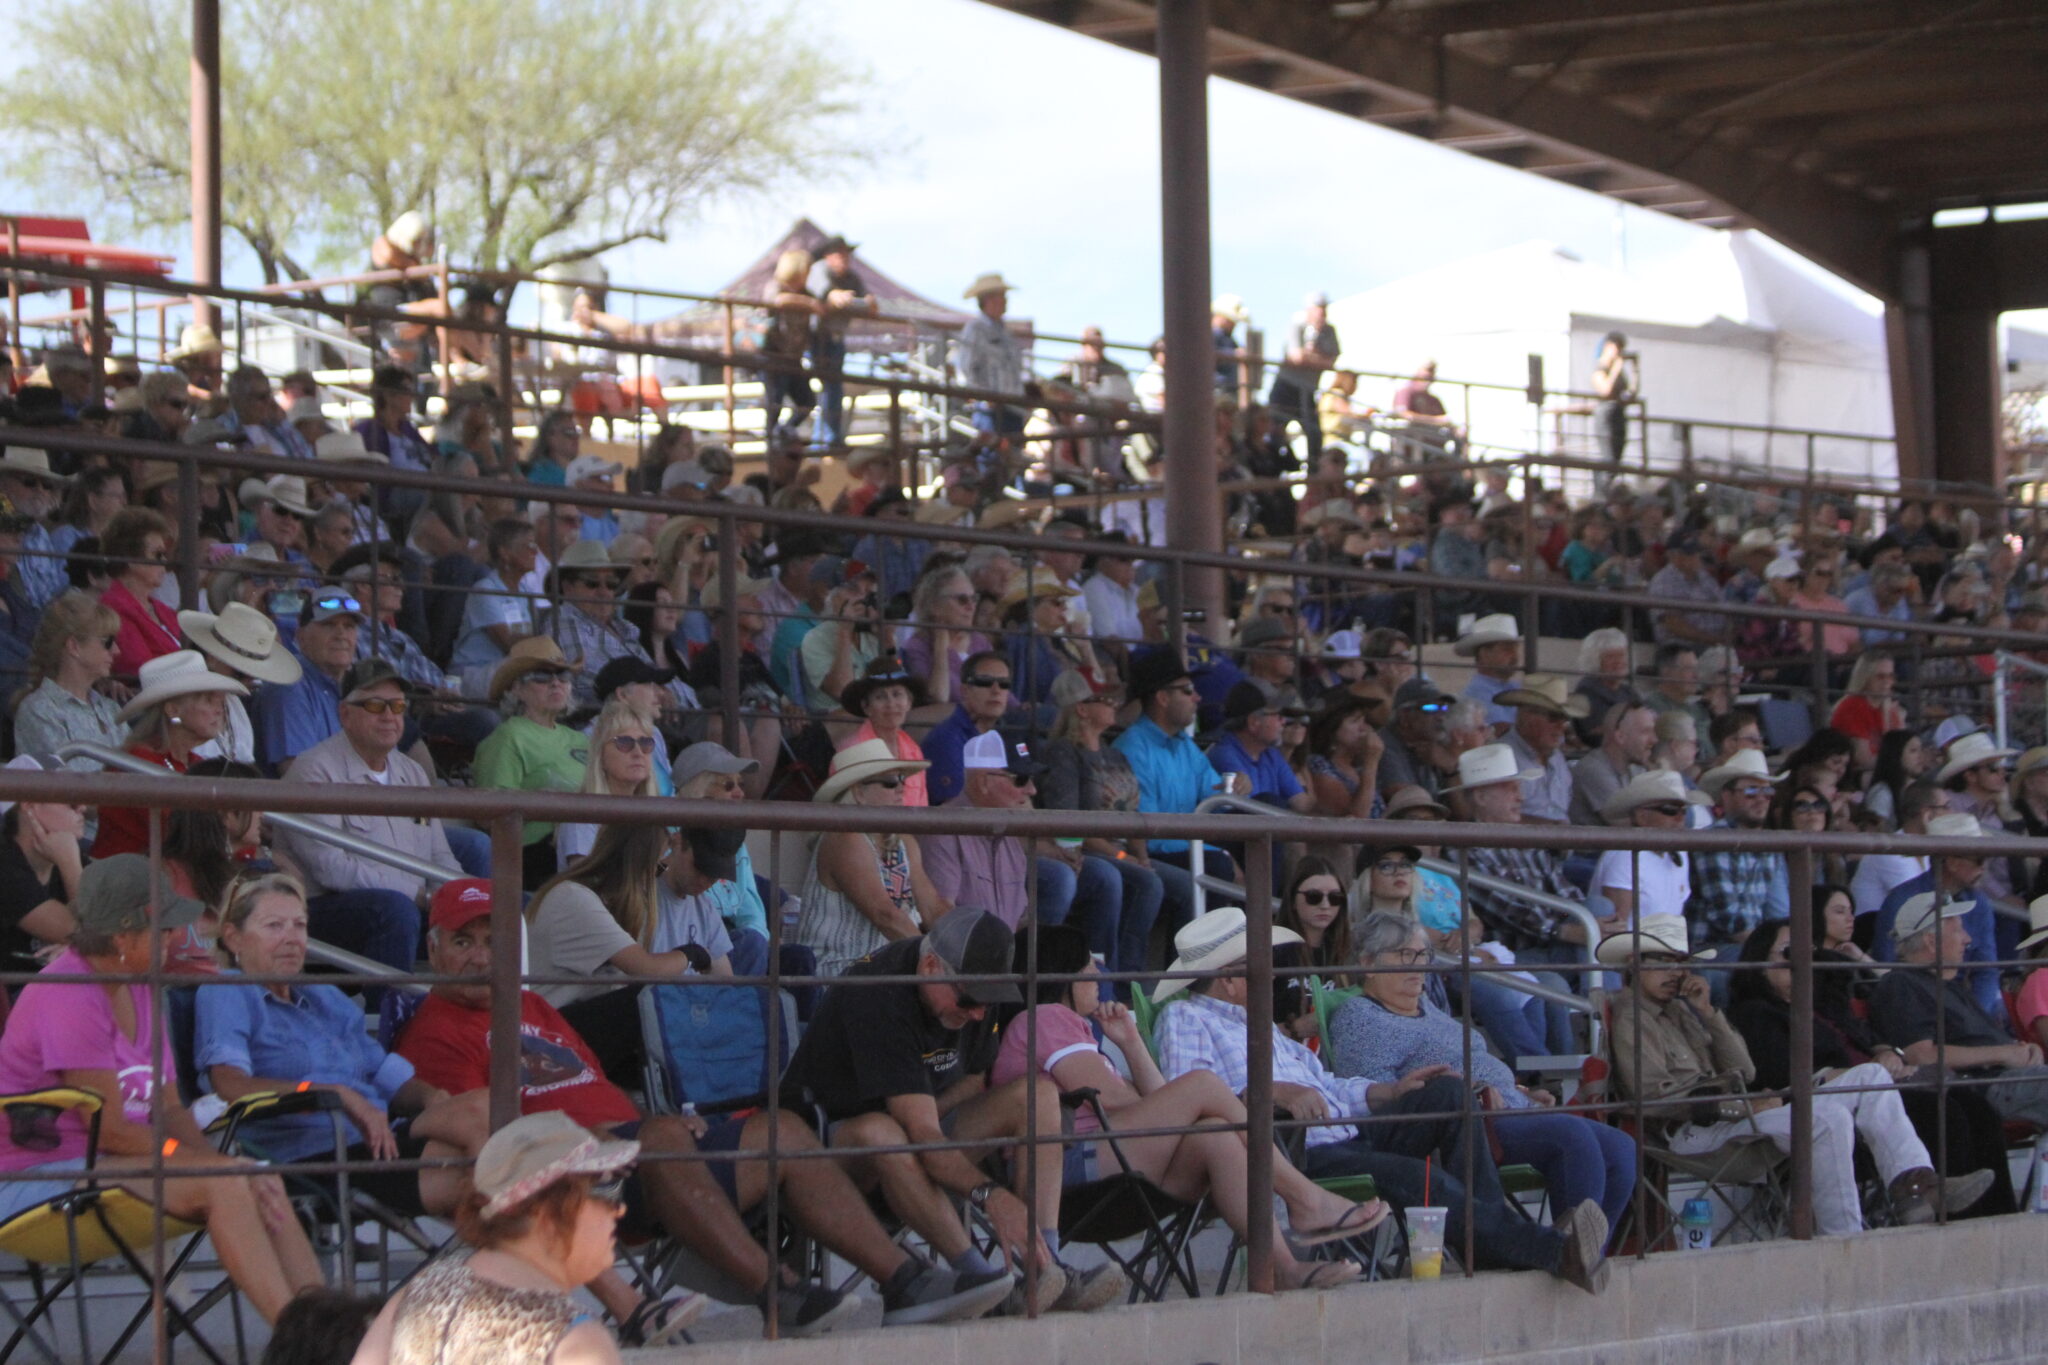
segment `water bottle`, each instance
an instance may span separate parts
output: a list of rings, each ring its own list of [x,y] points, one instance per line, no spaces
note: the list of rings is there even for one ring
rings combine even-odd
[[[2044,1134],[2035,1144],[2032,1165],[2032,1194],[2029,1207],[2036,1213],[2048,1213],[2048,1134]]]
[[[1687,1201],[1682,1208],[1679,1220],[1681,1248],[1688,1251],[1704,1250],[1711,1247],[1713,1235],[1713,1221],[1711,1204],[1705,1197],[1695,1197]]]

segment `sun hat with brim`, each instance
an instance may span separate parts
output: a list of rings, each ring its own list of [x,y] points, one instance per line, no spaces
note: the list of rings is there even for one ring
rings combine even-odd
[[[247,688],[236,679],[211,671],[199,651],[186,649],[172,652],[144,662],[138,670],[139,690],[117,714],[117,720],[130,721],[149,708],[176,697],[213,692],[222,692],[245,697],[249,695]]]
[[[244,505],[252,508],[266,502],[273,503],[298,516],[309,517],[316,515],[317,509],[311,506],[305,478],[295,475],[275,475],[267,479],[246,478],[238,488],[238,498]]]
[[[72,482],[69,477],[51,470],[48,453],[40,448],[8,446],[0,460],[0,472],[27,479],[62,485]]]
[[[913,707],[925,705],[929,700],[927,691],[921,679],[905,670],[897,656],[889,653],[870,662],[861,676],[846,685],[840,695],[840,706],[851,715],[865,716],[865,707],[872,694],[884,688],[901,687],[908,692]]]
[[[185,326],[181,331],[179,345],[166,355],[167,362],[174,363],[205,354],[219,354],[224,352],[224,346],[210,325],[203,323],[193,323]]]
[[[829,775],[814,794],[813,801],[823,803],[833,802],[860,783],[895,773],[907,774],[923,771],[931,766],[928,761],[900,759],[885,740],[877,738],[848,746],[834,755]]]
[[[1601,941],[1595,952],[1596,961],[1604,965],[1620,967],[1644,958],[1660,957],[1683,961],[1692,961],[1687,924],[1683,917],[1674,915],[1645,915],[1633,929],[1621,931]]]
[[[1949,746],[1945,762],[1935,777],[1936,784],[1944,784],[1960,774],[1983,763],[2016,756],[2020,751],[2000,746],[1989,732],[1981,730],[1962,735]]]
[[[1729,782],[1739,779],[1746,779],[1774,784],[1784,781],[1786,774],[1773,775],[1763,754],[1759,750],[1746,749],[1739,751],[1724,764],[1707,770],[1699,779],[1698,786],[1711,797],[1718,799],[1721,791]]]
[[[319,437],[315,444],[316,458],[324,462],[387,465],[391,462],[388,455],[368,450],[361,436],[353,431],[332,431]],[[316,403],[313,417],[319,417]]]
[[[494,672],[487,690],[489,699],[494,703],[500,701],[506,691],[529,674],[539,671],[571,673],[576,669],[564,656],[558,644],[552,638],[535,636],[517,641]]]
[[[1520,643],[1523,639],[1517,618],[1510,614],[1500,613],[1480,617],[1474,624],[1471,631],[1457,640],[1453,647],[1455,653],[1462,657],[1472,657],[1480,647],[1498,643]]]
[[[1523,767],[1510,746],[1502,743],[1477,746],[1460,754],[1458,758],[1458,781],[1443,787],[1442,791],[1468,791],[1477,787],[1511,781],[1524,782],[1537,780],[1544,775],[1541,769]]]
[[[149,858],[139,853],[124,853],[90,862],[79,875],[73,910],[80,928],[101,934],[182,928],[196,922],[207,908],[196,899],[174,893],[165,877],[153,876]]]
[[[1419,785],[1410,784],[1399,787],[1386,800],[1383,818],[1390,819],[1401,818],[1416,810],[1426,810],[1432,813],[1439,819],[1448,819],[1452,813],[1448,808],[1432,798],[1426,788]]]
[[[490,1219],[520,1205],[564,1178],[580,1175],[605,1175],[624,1170],[638,1159],[641,1145],[636,1141],[603,1140],[558,1109],[521,1117],[494,1133],[478,1153],[471,1177],[476,1192],[484,1197],[481,1215]]]
[[[1894,945],[1930,931],[1942,920],[1961,918],[1972,913],[1976,909],[1974,898],[1969,896],[1946,897],[1935,891],[1925,891],[1908,898],[1897,908],[1892,931]],[[2035,934],[2028,941],[2040,938],[2043,934]],[[2030,906],[2030,917],[2035,914]]]
[[[2048,765],[2048,745],[2040,745],[2029,748],[2020,755],[2015,763],[2012,776],[2015,782],[2034,771]]]
[[[988,272],[977,276],[963,293],[963,299],[978,299],[990,293],[999,292],[1013,292],[1016,287],[1007,282],[1000,272]]]
[[[1678,802],[1690,805],[1709,805],[1712,801],[1704,792],[1685,788],[1683,777],[1676,772],[1658,769],[1639,774],[1611,797],[1601,808],[1601,815],[1610,821],[1625,819],[1641,806],[1670,802]]]
[[[1494,700],[1496,705],[1528,708],[1572,719],[1585,719],[1590,713],[1590,703],[1584,695],[1571,693],[1566,679],[1556,675],[1534,673],[1525,675],[1521,686],[1499,693]]]
[[[999,610],[1005,612],[1029,599],[1052,597],[1068,599],[1081,595],[1061,580],[1056,572],[1048,567],[1040,566],[1034,568],[1027,579],[1014,583],[1000,600]]]
[[[1247,922],[1244,908],[1231,906],[1212,910],[1182,927],[1174,936],[1175,958],[1168,970],[1173,972],[1213,970],[1231,966],[1247,957]],[[1189,978],[1177,978],[1160,982],[1151,996],[1156,1004],[1185,991],[1193,984]],[[1298,933],[1277,925],[1271,929],[1271,942],[1275,947],[1304,942]]]
[[[178,611],[180,629],[195,648],[250,678],[289,687],[301,679],[303,670],[296,656],[281,646],[277,629],[269,616],[240,601],[230,601],[218,615],[190,610]]]

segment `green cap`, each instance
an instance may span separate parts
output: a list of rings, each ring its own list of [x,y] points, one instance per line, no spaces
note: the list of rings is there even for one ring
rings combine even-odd
[[[206,909],[200,901],[172,892],[167,880],[160,877],[152,916],[152,880],[149,859],[139,853],[125,853],[90,863],[80,874],[75,912],[81,928],[105,934],[146,929],[173,929],[192,924]]]

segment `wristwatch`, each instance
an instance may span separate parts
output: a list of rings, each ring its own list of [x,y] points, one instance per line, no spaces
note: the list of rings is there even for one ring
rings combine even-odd
[[[974,1187],[968,1194],[969,1203],[978,1211],[986,1212],[988,1201],[994,1193],[1003,1189],[998,1181],[988,1180]]]

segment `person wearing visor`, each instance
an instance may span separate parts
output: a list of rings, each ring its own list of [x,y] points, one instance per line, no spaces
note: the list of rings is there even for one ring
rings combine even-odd
[[[358,636],[367,619],[361,602],[345,590],[330,588],[315,593],[305,604],[290,654],[301,664],[301,676],[295,683],[264,683],[254,692],[252,711],[257,730],[258,763],[274,775],[283,777],[296,757],[339,731],[340,682],[357,660]]]

